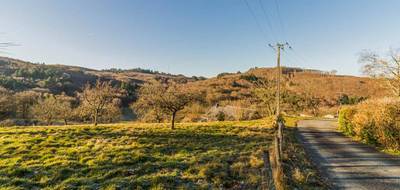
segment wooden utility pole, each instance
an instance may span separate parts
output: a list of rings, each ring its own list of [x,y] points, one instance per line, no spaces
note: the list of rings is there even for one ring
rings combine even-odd
[[[276,103],[277,101],[276,115],[279,116],[280,114],[280,107],[281,87],[280,80],[281,82],[281,73],[282,73],[281,69],[280,60],[281,44],[278,43],[277,46],[277,92]]]
[[[289,48],[291,48],[289,44],[287,42],[285,43],[276,43],[276,45],[273,45],[269,44],[269,46],[275,50],[276,50],[277,54],[277,88],[276,101],[277,105],[276,110],[276,115],[279,116],[280,114],[281,109],[280,108],[281,88],[281,77],[282,73],[280,59],[281,54],[281,50],[284,50],[286,45]]]

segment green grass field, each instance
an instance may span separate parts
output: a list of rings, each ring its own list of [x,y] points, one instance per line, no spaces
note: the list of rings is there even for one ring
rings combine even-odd
[[[94,126],[65,126],[0,128],[0,188],[5,189],[149,189],[175,189],[180,188],[187,189],[234,188],[240,185],[248,189],[254,189],[260,186],[261,181],[260,172],[263,164],[262,157],[262,152],[272,141],[273,131],[270,126],[272,122],[268,120],[256,120],[258,121],[197,123],[178,124],[176,130],[170,130],[166,124],[153,124],[131,123]]]

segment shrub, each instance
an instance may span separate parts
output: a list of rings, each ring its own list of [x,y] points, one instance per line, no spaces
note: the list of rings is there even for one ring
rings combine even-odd
[[[245,75],[241,75],[240,78],[241,79],[246,80],[252,82],[258,81],[260,79],[258,77],[253,74],[249,74]]]
[[[343,108],[340,112],[339,117],[339,129],[346,134],[354,137],[368,144],[376,145],[389,150],[400,151],[400,99],[396,98],[384,98],[382,99],[376,99],[368,100],[355,106]]]
[[[15,124],[17,123],[13,120],[11,119],[8,119],[4,120],[0,122],[0,127],[9,127],[17,125]]]
[[[356,112],[356,111],[354,108],[350,107],[345,107],[340,110],[338,118],[339,126],[339,130],[343,132],[344,134],[352,136],[354,135],[354,128],[352,123],[351,120]]]
[[[224,121],[225,119],[225,113],[223,111],[219,111],[216,116],[217,120],[220,121]]]

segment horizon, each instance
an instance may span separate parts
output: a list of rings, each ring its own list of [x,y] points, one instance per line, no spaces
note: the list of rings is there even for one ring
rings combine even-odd
[[[11,59],[15,60],[39,65],[42,64],[52,66],[56,66],[77,67],[81,67],[81,68],[93,70],[98,71],[104,71],[114,69],[126,71],[131,70],[137,69],[150,70],[154,72],[165,73],[163,74],[174,75],[182,75],[186,77],[202,77],[211,78],[216,77],[220,74],[226,73],[233,74],[237,73],[238,72],[244,73],[249,71],[252,69],[272,69],[276,68],[276,66],[266,67],[252,67],[248,68],[243,71],[229,72],[222,72],[212,76],[192,75],[193,76],[182,74],[184,73],[170,73],[160,70],[156,70],[145,68],[138,67],[134,68],[110,68],[98,69],[87,67],[77,65],[73,65],[61,63],[55,63],[35,62],[29,61],[11,57],[4,56],[0,56],[0,60],[2,58],[7,59]],[[282,66],[282,70],[283,68],[296,69],[301,69],[307,71],[314,71],[327,72],[331,72],[333,71],[318,70],[320,69],[310,68],[292,67],[286,66]],[[363,77],[365,76],[346,75],[336,74],[336,76],[348,76]]]
[[[220,74],[226,73],[231,74],[237,74],[237,72],[244,73],[245,73],[253,69],[272,69],[277,68],[273,66],[269,67],[251,67],[246,70],[242,71],[230,72],[222,72],[212,76],[192,75],[193,76],[183,74],[181,73],[170,73],[160,70],[156,70],[145,68],[138,67],[136,68],[124,68],[126,69],[120,68],[114,68],[98,69],[75,65],[57,64],[48,63],[42,62],[33,62],[16,58],[9,57],[5,56],[0,56],[0,58],[11,59],[28,63],[33,64],[39,65],[42,64],[52,66],[57,66],[76,67],[80,67],[86,69],[102,72],[100,71],[106,71],[114,69],[125,71],[133,70],[138,69],[149,70],[163,74],[169,75],[173,75],[177,76],[178,75],[182,75],[189,78],[192,77],[204,77],[208,79],[217,77]],[[310,68],[290,67],[286,66],[282,66],[282,69],[286,68],[293,69],[301,69],[305,71],[326,72],[324,73],[334,72],[332,71],[328,71]],[[335,74],[335,76],[339,76],[360,77],[369,77],[367,76],[362,76],[339,74]]]
[[[394,0],[380,1],[363,1],[357,0],[349,2],[343,0],[334,2],[307,0],[293,2],[285,0],[281,1],[267,0],[254,1],[250,0],[222,1],[163,1],[155,0],[151,2],[141,1],[123,1],[116,3],[104,1],[88,1],[77,3],[66,1],[27,1],[21,2],[5,1],[0,8],[0,22],[4,24],[0,32],[0,42],[10,42],[19,45],[9,47],[0,55],[35,63],[58,64],[84,67],[98,70],[116,68],[127,69],[140,68],[175,74],[182,74],[186,76],[199,76],[212,77],[224,72],[244,72],[253,67],[275,67],[275,52],[266,44],[280,42],[289,42],[293,48],[282,53],[282,66],[294,67],[326,71],[337,70],[339,75],[361,76],[358,54],[367,48],[381,53],[393,48],[400,47],[400,27],[393,25],[400,14],[396,9],[400,3]]]

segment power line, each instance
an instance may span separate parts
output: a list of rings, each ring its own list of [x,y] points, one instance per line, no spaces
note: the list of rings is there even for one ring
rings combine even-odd
[[[292,50],[294,54],[298,56],[299,57],[301,57],[299,58],[305,62],[306,63],[310,61],[306,58],[306,57],[301,54],[299,54],[299,52],[295,50]]]
[[[266,32],[260,23],[255,13],[251,7],[247,0],[244,0],[245,3],[250,12],[254,19],[260,31],[265,39],[268,40],[267,37],[268,36]]]
[[[290,51],[290,52],[293,57],[294,58],[300,63],[305,64],[303,65],[307,65],[309,62],[309,60],[297,51],[293,49],[290,49],[293,51]]]
[[[267,13],[266,9],[262,0],[259,0],[259,3],[261,7],[266,20],[271,33],[272,37],[274,41],[277,41],[273,28],[272,23]]]
[[[277,13],[279,23],[283,37],[287,36],[285,34],[285,32],[283,22],[281,17],[279,4],[277,0],[273,1],[275,2],[275,5]]]
[[[288,54],[288,50],[286,55],[288,55],[284,57],[286,62],[289,64],[286,64],[286,66],[291,67],[296,67],[299,63],[299,61],[292,56],[290,55],[292,54]]]
[[[295,64],[300,64],[303,62],[301,60],[294,55],[292,51],[288,51],[287,53],[288,57],[287,55],[288,59],[289,59]]]

